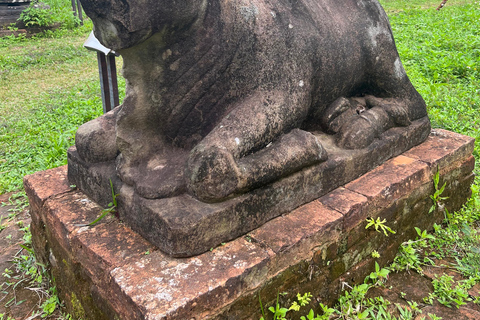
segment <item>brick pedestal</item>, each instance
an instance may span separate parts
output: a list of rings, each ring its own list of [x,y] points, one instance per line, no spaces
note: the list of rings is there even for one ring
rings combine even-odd
[[[470,195],[470,186],[474,178],[472,172],[474,165],[472,138],[442,130],[434,130],[426,142],[390,160],[359,178],[289,213],[274,219],[244,236],[197,256],[189,258],[174,258],[167,256],[112,216],[93,227],[80,226],[94,220],[102,209],[78,190],[70,187],[66,178],[66,166],[38,173],[25,177],[25,186],[31,205],[33,242],[39,260],[49,265],[60,295],[73,315],[85,319],[258,319],[260,314],[259,294],[267,307],[276,300],[277,292],[289,292],[281,299],[290,299],[298,292],[312,292],[317,300],[327,304],[337,298],[343,282],[359,284],[372,269],[376,260],[381,265],[392,261],[400,243],[416,236],[415,228],[430,229],[434,223],[443,220],[443,212],[428,213],[433,201],[428,197],[434,193],[433,174],[440,169],[441,184],[447,183],[443,196],[449,196],[444,205],[451,211],[459,209]],[[388,236],[365,228],[367,217],[383,219],[397,233]],[[372,250],[377,250],[381,256],[378,260],[371,257]]]

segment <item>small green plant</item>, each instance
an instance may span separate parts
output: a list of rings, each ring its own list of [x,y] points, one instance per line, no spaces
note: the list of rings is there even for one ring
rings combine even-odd
[[[282,307],[279,302],[279,293],[277,293],[277,299],[275,305],[268,308],[268,311],[273,314],[273,320],[286,320],[286,314],[291,311],[296,312],[300,311],[301,308],[309,304],[313,295],[309,292],[302,295],[298,293],[296,297],[298,301],[294,301],[289,308]],[[313,309],[310,309],[309,313],[305,316],[300,317],[301,320],[326,320],[330,319],[330,316],[336,312],[336,310],[327,306],[320,304],[323,314],[321,315],[315,315]],[[259,299],[261,310],[262,316],[259,320],[265,320],[266,318],[261,299],[259,295]]]
[[[12,31],[18,31],[18,27],[13,23],[11,24],[7,27],[7,30]]]
[[[342,284],[349,288],[340,296],[339,301],[335,308],[329,307],[320,303],[322,314],[315,314],[312,308],[306,315],[300,317],[301,320],[329,320],[337,315],[341,316],[334,319],[376,319],[395,320],[396,318],[389,315],[387,308],[390,302],[381,297],[371,298],[366,298],[367,292],[372,288],[383,286],[390,272],[388,268],[380,268],[379,264],[375,262],[375,271],[370,273],[365,279],[363,284],[357,285],[352,287],[345,283]],[[273,316],[272,320],[285,320],[288,312],[299,312],[301,308],[307,305],[311,302],[312,296],[311,292],[303,295],[297,294],[297,301],[293,302],[289,308],[282,307],[279,302],[279,295],[277,292],[277,299],[275,305],[267,308]],[[259,300],[262,316],[259,320],[266,320],[267,318],[262,305],[261,297],[259,295]]]
[[[435,240],[435,237],[427,232],[426,230],[423,231],[417,227],[415,227],[418,237],[414,240],[410,240],[403,243],[399,246],[399,251],[393,262],[391,266],[392,269],[398,271],[414,269],[421,274],[423,273],[422,266],[428,264],[432,264],[432,260],[427,257],[423,257],[423,260],[421,255],[424,251],[429,245],[429,243]]]
[[[442,202],[443,201],[449,198],[447,197],[443,197],[441,196],[446,186],[445,182],[442,187],[439,187],[440,176],[438,167],[437,166],[437,170],[433,178],[434,186],[435,190],[433,195],[430,195],[431,200],[432,198],[433,203],[429,210],[430,214],[438,208],[444,211],[446,216],[444,217],[447,218],[447,214],[448,212],[444,206]]]
[[[42,27],[51,25],[53,22],[53,18],[52,13],[49,9],[50,7],[40,3],[37,1],[33,1],[28,8],[24,10],[21,14],[19,19],[24,22],[27,27],[32,26]]]
[[[440,303],[448,307],[452,307],[454,304],[457,308],[459,307],[467,302],[472,300],[469,296],[468,289],[472,287],[472,283],[474,284],[475,282],[471,280],[466,280],[455,282],[452,276],[444,274],[439,277],[434,279],[433,279],[432,283],[434,287],[434,292],[429,294],[430,295],[423,300],[432,305],[434,298]]]
[[[279,294],[277,291],[277,298],[275,306],[276,307],[272,306],[267,309],[273,314],[273,320],[286,320],[285,315],[286,317],[286,313],[294,309],[288,309],[280,306],[279,299]],[[261,320],[265,320],[265,315],[263,310],[263,306],[261,305],[262,315],[263,316],[259,319]],[[261,300],[259,295],[260,303],[261,304]]]
[[[319,305],[322,311],[322,315],[317,315],[317,318],[320,320],[329,320],[331,317],[332,316],[337,313],[336,309],[332,308],[329,307],[321,303]],[[307,319],[310,320],[315,319],[313,318],[312,318],[314,314],[313,315],[313,310],[310,310],[309,314],[307,315]],[[304,318],[302,315],[301,320],[305,320],[305,316]]]
[[[384,223],[386,223],[386,219],[381,220],[379,217],[376,220],[372,218],[367,218],[366,220],[367,224],[365,228],[366,229],[367,229],[373,226],[377,232],[383,232],[388,238],[388,233],[396,234],[395,233],[397,232],[394,231],[389,227]]]
[[[53,286],[49,279],[46,267],[42,264],[36,261],[33,250],[31,246],[31,234],[29,226],[19,229],[24,232],[23,238],[23,242],[20,246],[23,250],[19,251],[13,259],[13,265],[15,270],[5,269],[2,275],[5,280],[0,286],[3,294],[7,295],[9,291],[13,293],[14,297],[5,303],[5,307],[11,307],[13,304],[18,305],[26,300],[18,301],[14,291],[21,285],[28,284],[28,289],[37,293],[41,302],[39,305],[39,310],[35,311],[33,316],[45,318],[52,314],[60,304],[57,294],[55,286]]]
[[[365,279],[364,283],[368,283],[370,280],[373,284],[373,286],[382,286],[382,285],[387,278],[390,272],[391,271],[387,268],[380,268],[379,264],[375,261],[375,271],[370,273]]]
[[[53,314],[53,313],[61,304],[56,291],[56,287],[50,287],[48,291],[49,293],[49,297],[45,300],[43,302],[40,307],[41,309],[41,315],[40,313],[41,318],[45,318]]]
[[[115,193],[112,181],[111,182],[111,178],[109,181],[110,183],[112,198],[112,202],[109,203],[106,209],[103,209],[98,217],[93,221],[87,224],[78,224],[75,226],[93,226],[103,219],[104,218],[109,214],[114,214],[117,208],[117,200],[118,194]]]
[[[297,296],[298,303],[295,301],[289,309],[291,310],[298,311],[300,310],[300,308],[310,303],[312,296],[309,291],[309,293],[305,293],[303,296],[298,293]]]

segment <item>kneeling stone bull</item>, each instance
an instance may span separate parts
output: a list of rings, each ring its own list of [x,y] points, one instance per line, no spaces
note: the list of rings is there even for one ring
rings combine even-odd
[[[107,114],[80,127],[75,138],[78,156],[87,163],[114,162],[116,172],[122,183],[143,199],[164,199],[186,194],[204,203],[210,204],[224,202],[327,160],[330,152],[326,152],[318,135],[327,135],[334,141],[337,149],[354,151],[367,148],[390,129],[400,127],[409,128],[413,122],[422,118],[425,124],[416,143],[428,136],[429,125],[424,101],[411,84],[400,61],[386,14],[376,0],[142,0],[81,0],[85,11],[93,19],[95,35],[101,43],[121,54],[124,62],[123,72],[127,85],[123,104]]]

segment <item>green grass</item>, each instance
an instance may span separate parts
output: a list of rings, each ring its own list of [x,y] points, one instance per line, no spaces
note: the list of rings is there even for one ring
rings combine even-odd
[[[99,116],[102,112],[102,106],[96,57],[95,53],[87,50],[82,46],[93,26],[88,23],[83,27],[72,31],[64,29],[46,33],[33,39],[22,39],[6,38],[0,39],[0,87],[5,88],[0,91],[0,194],[22,189],[22,176],[38,171],[66,164],[66,149],[74,143],[74,134],[79,125]],[[124,80],[120,77],[119,81],[121,94],[123,95]]]
[[[65,22],[65,28],[30,39],[12,37],[0,39],[0,125],[0,193],[22,190],[22,179],[24,175],[66,164],[66,149],[74,143],[74,134],[78,126],[100,115],[102,111],[96,59],[95,54],[81,47],[92,27],[90,22],[86,20],[86,26],[73,29]],[[476,175],[480,175],[480,1],[450,0],[442,10],[435,11],[441,0],[381,0],[389,16],[399,52],[410,79],[426,101],[433,128],[442,128],[475,137]],[[472,282],[480,282],[480,254],[478,247],[480,235],[476,232],[480,205],[477,186],[473,186],[474,197],[463,210],[450,216],[448,222],[436,228],[433,237],[425,241],[425,247],[416,247],[412,244],[406,246],[396,260],[397,266],[412,263],[410,268],[419,270],[424,262],[420,254],[432,258],[452,258],[456,263],[456,269]],[[55,19],[65,21],[70,9],[70,1],[47,0],[55,10]],[[443,278],[444,286],[439,288],[432,299],[447,299],[449,279]],[[124,80],[120,78],[119,88],[123,97]]]
[[[480,132],[480,2],[472,2],[462,5],[455,1],[448,2],[442,10],[438,11],[432,8],[423,10],[421,5],[415,5],[409,0],[410,9],[403,11],[390,13],[390,19],[398,50],[411,81],[426,101],[430,118],[433,127],[442,128],[477,138],[474,151],[477,177],[480,172],[480,148],[479,144]],[[386,9],[396,11],[391,1],[383,0]],[[441,1],[435,1],[436,7]],[[404,4],[402,0],[396,3]],[[413,3],[422,2],[417,0]]]
[[[4,38],[0,40],[0,96],[0,194],[20,189],[22,177],[27,174],[61,165],[66,163],[65,148],[73,143],[74,132],[79,125],[97,116],[102,112],[95,54],[81,47],[92,26],[88,19],[85,27],[71,30],[63,29],[32,39]],[[399,52],[409,77],[426,101],[433,126],[447,129],[480,139],[480,30],[480,3],[461,1],[450,1],[440,12],[434,9],[440,1],[424,0],[399,1],[395,0],[383,0],[382,3],[389,15]],[[56,17],[70,13],[70,1],[50,0],[50,5],[55,9]],[[477,142],[474,153],[477,160],[476,173],[480,174],[480,148]]]

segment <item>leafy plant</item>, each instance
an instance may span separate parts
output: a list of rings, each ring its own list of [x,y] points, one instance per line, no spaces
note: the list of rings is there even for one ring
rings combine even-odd
[[[373,282],[374,287],[375,286],[381,286],[391,271],[387,268],[380,268],[379,264],[375,261],[375,271],[370,273],[365,279],[364,283],[368,283],[369,281]]]
[[[43,301],[43,302],[40,307],[42,311],[40,316],[42,317],[40,318],[45,318],[49,316],[54,313],[58,306],[62,305],[61,304],[56,291],[56,287],[50,287],[49,290],[50,297]]]
[[[442,203],[442,201],[448,199],[448,197],[443,197],[441,196],[446,186],[445,182],[442,187],[439,187],[439,179],[440,181],[439,170],[437,166],[437,170],[433,178],[434,186],[435,191],[433,195],[430,195],[431,200],[432,198],[433,203],[429,210],[430,214],[438,208],[443,211],[444,211],[445,215],[445,219],[447,219],[448,210],[447,212],[447,210]]]
[[[426,230],[422,231],[417,227],[415,227],[418,237],[414,240],[410,240],[403,243],[399,246],[399,251],[393,262],[391,266],[392,269],[398,271],[414,269],[421,274],[423,273],[422,266],[428,264],[432,264],[432,260],[428,258],[424,258],[422,259],[421,255],[428,246],[431,241],[435,240],[435,236],[428,234]]]
[[[434,292],[424,299],[426,303],[432,304],[434,299],[435,299],[442,304],[448,307],[455,305],[458,309],[461,305],[465,305],[467,301],[471,301],[471,298],[469,298],[468,290],[472,285],[472,281],[458,281],[455,285],[454,277],[444,274],[439,277],[434,279],[433,279],[432,283],[434,287]]]
[[[285,315],[286,317],[286,313],[294,309],[288,309],[284,307],[281,307],[279,301],[279,294],[277,291],[277,298],[275,306],[276,307],[272,306],[267,309],[273,314],[273,320],[286,320]],[[261,316],[260,320],[265,320],[265,316],[262,305],[260,296],[259,296],[262,313],[262,318]]]
[[[53,22],[53,18],[52,13],[49,6],[44,4],[37,1],[32,1],[29,7],[22,12],[19,19],[23,21],[27,27],[32,26],[36,26],[40,27],[47,26],[51,25]]]
[[[357,285],[351,287],[344,283],[351,290],[346,290],[340,298],[336,308],[332,308],[320,303],[319,305],[323,314],[315,314],[312,308],[306,315],[299,316],[301,320],[326,320],[330,319],[336,315],[340,315],[342,319],[369,319],[369,315],[375,316],[375,319],[381,319],[382,314],[388,315],[386,308],[389,302],[380,297],[373,299],[367,299],[366,295],[369,289],[376,287],[382,286],[387,278],[390,271],[386,268],[382,268],[375,262],[375,271],[369,274],[365,279],[363,284]],[[294,301],[289,308],[282,307],[279,302],[279,295],[277,292],[277,299],[275,305],[268,308],[271,314],[273,314],[273,320],[282,320],[286,319],[286,314],[291,311],[297,312],[310,303],[312,297],[311,293],[297,294],[297,301]],[[260,306],[262,315],[261,320],[267,320],[260,297],[259,295]],[[391,317],[386,319],[395,319]]]
[[[371,228],[369,227],[373,226],[377,232],[383,232],[388,238],[388,232],[395,234],[396,232],[394,231],[389,227],[384,223],[386,223],[386,219],[381,220],[379,217],[376,220],[372,218],[367,218],[366,220],[367,224],[365,228],[366,229]]]
[[[107,208],[102,210],[99,216],[93,221],[87,224],[78,224],[75,226],[93,226],[103,219],[104,218],[109,214],[113,214],[116,212],[117,206],[117,202],[116,197],[117,199],[118,194],[115,194],[113,184],[111,180],[112,179],[109,180],[110,184],[112,197],[112,202],[110,202],[107,206]]]

